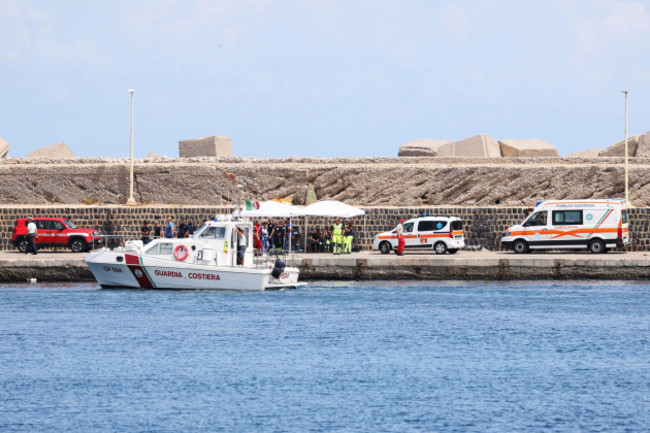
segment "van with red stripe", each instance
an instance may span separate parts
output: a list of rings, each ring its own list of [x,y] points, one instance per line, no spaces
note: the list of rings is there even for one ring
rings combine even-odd
[[[463,223],[458,217],[440,216],[427,216],[410,219],[403,224],[405,245],[405,251],[414,250],[433,250],[438,254],[443,254],[447,252],[453,254],[465,246],[464,239]],[[392,250],[396,250],[398,241],[395,228],[391,231],[381,233],[375,236],[373,243],[373,250],[378,250],[383,254],[388,254]]]
[[[537,203],[532,214],[526,218],[522,224],[508,228],[503,234],[501,242],[504,249],[512,249],[516,253],[526,253],[536,249],[587,249],[593,253],[606,253],[609,249],[622,248],[629,244],[628,216],[625,199],[589,199],[587,200],[550,200]]]

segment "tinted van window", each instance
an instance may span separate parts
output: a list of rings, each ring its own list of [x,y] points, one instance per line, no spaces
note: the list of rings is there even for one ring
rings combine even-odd
[[[461,230],[463,229],[463,225],[462,221],[453,221],[452,220],[451,225],[452,230]]]
[[[447,225],[447,221],[432,221],[428,220],[426,221],[420,221],[418,227],[418,231],[422,232],[425,231],[429,231],[442,230]]]
[[[554,225],[577,224],[582,224],[582,210],[561,210],[552,212]]]

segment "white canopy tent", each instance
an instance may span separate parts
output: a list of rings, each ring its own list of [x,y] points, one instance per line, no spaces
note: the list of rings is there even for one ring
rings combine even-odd
[[[312,204],[302,209],[304,215],[309,216],[339,217],[340,218],[351,218],[356,216],[365,215],[365,211],[361,209],[339,201],[328,200],[326,201],[320,201]]]
[[[304,216],[303,209],[301,209],[288,203],[269,200],[270,201],[259,202],[259,209],[249,210],[237,210],[233,212],[233,217],[283,217]]]
[[[339,201],[331,200],[326,200],[314,203],[303,208],[302,211],[305,218],[305,231],[303,246],[304,250],[307,251],[307,239],[308,235],[307,231],[309,216],[335,217],[342,218],[351,218],[363,215],[364,217],[364,234],[365,232],[365,212],[364,210]]]

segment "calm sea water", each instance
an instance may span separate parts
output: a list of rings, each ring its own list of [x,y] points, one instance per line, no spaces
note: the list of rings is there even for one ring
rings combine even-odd
[[[586,282],[570,283],[376,282],[368,283],[317,283],[297,290],[255,293],[101,290],[93,284],[0,286],[0,432],[179,431],[271,432],[548,431],[649,431],[650,427],[650,285],[636,283]]]

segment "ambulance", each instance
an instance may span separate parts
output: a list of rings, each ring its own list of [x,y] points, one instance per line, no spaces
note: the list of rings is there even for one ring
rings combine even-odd
[[[511,227],[504,231],[501,243],[504,249],[512,249],[516,253],[527,253],[534,249],[587,249],[593,253],[606,253],[609,249],[626,247],[629,243],[628,216],[625,199],[591,199],[587,200],[550,200],[537,203],[532,214],[526,218],[522,224]]]
[[[405,245],[405,250],[432,250],[439,254],[455,254],[457,251],[465,246],[464,239],[463,223],[458,217],[442,216],[426,216],[410,219],[403,224]],[[372,250],[378,250],[383,254],[388,254],[391,250],[396,251],[398,242],[397,234],[395,228],[391,231],[377,234],[373,240]]]

